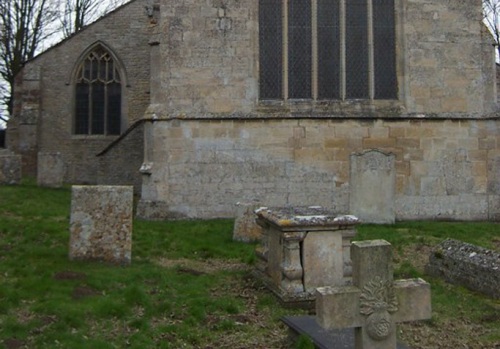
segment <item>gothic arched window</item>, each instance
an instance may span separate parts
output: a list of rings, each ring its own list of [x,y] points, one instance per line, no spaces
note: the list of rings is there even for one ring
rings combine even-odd
[[[74,133],[81,135],[117,135],[121,133],[121,101],[122,97],[121,88],[121,81],[117,66],[109,52],[101,46],[98,46],[88,54],[77,69],[75,92],[75,112]]]

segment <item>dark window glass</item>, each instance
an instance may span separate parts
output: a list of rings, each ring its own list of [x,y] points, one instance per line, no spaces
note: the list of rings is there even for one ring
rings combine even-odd
[[[318,0],[318,15],[317,19],[318,25],[318,97],[321,99],[340,99],[340,13],[339,0]]]
[[[317,0],[317,12],[313,21],[312,0],[286,0],[287,13],[283,13],[283,0],[259,0],[260,84],[260,99],[283,99],[283,89],[287,83],[287,99],[312,99],[313,90],[317,91],[317,98],[330,100],[343,99],[392,99],[397,98],[398,90],[396,71],[395,17],[394,0],[372,0],[373,11],[372,18],[368,18],[368,0],[345,0],[341,8],[341,0]],[[317,55],[312,51],[313,33],[317,33]],[[286,57],[288,66],[285,79],[282,63]],[[286,20],[288,28],[283,28],[283,16]],[[373,33],[373,43],[369,41],[369,33]],[[318,86],[313,86],[313,73],[315,80]],[[369,70],[373,59],[373,72]],[[317,71],[312,71],[312,66],[317,67]]]
[[[76,86],[75,126],[75,134],[89,134],[89,85],[86,83],[78,83]]]
[[[282,99],[282,87],[283,71],[282,62],[283,58],[282,47],[282,8],[281,1],[271,0],[259,0],[259,27],[260,63],[259,67],[260,73],[260,99]]]
[[[346,94],[346,98],[350,99],[355,98],[369,98],[369,78],[368,35],[367,4],[367,0],[350,0],[346,2]]]
[[[74,130],[75,134],[118,135],[121,131],[121,85],[118,71],[110,55],[101,47],[97,47],[83,62],[76,76],[77,80],[75,88],[75,115]]]
[[[121,87],[119,83],[112,83],[107,86],[108,96],[108,106],[107,114],[108,116],[107,133],[111,135],[115,135],[120,134],[121,102]]]
[[[97,82],[92,84],[92,134],[104,134],[105,126],[105,104],[106,100],[105,95],[105,85],[101,82]]]
[[[395,25],[394,0],[373,0],[373,17],[374,45],[375,99],[397,99],[397,89],[395,53]]]
[[[289,98],[312,98],[311,80],[312,70],[311,47],[312,47],[311,38],[312,31],[311,24],[311,0],[289,0],[288,15],[288,57],[289,71],[288,75],[289,83]]]

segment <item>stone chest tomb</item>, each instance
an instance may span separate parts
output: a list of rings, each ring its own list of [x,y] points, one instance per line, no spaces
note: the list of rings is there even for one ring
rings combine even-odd
[[[351,274],[351,265],[349,248],[351,239],[356,235],[355,227],[358,222],[357,217],[345,215],[337,215],[329,210],[319,206],[293,208],[261,208],[256,210],[257,221],[263,228],[262,244],[257,250],[259,261],[257,268],[257,273],[271,290],[284,302],[289,304],[296,303],[308,304],[314,300],[314,292],[317,287],[329,285],[344,285],[349,283]]]

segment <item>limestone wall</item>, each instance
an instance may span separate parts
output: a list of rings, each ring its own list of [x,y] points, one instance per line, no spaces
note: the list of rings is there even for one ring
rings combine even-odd
[[[321,103],[308,101],[277,103],[270,109],[268,104],[258,100],[258,25],[258,1],[218,0],[204,1],[188,0],[180,2],[162,0],[161,5],[161,27],[165,35],[159,36],[161,91],[153,92],[159,98],[149,112],[159,117],[184,116],[230,116],[244,117],[250,114],[261,114],[278,113],[285,116],[295,112],[305,112],[336,117],[396,117],[417,116],[449,118],[462,117],[481,117],[496,110],[495,66],[493,40],[481,21],[482,11],[480,1],[453,0],[444,2],[429,0],[396,0],[396,40],[399,101],[336,101],[332,103]]]
[[[148,126],[151,130],[146,147],[155,150],[148,153],[152,171],[143,177],[142,210],[139,214],[148,217],[159,218],[163,216],[194,217],[233,216],[235,202],[259,202],[266,206],[297,205],[321,205],[346,214],[349,207],[349,184],[350,155],[372,149],[395,154],[395,219],[461,219],[468,220],[500,218],[500,171],[499,122],[494,120],[403,120],[344,120],[322,119],[272,120],[236,120],[177,120],[158,122]]]
[[[155,81],[154,102],[145,114],[156,121],[147,126],[145,160],[148,170],[143,177],[143,190],[139,214],[151,218],[232,216],[235,202],[260,202],[264,205],[322,205],[343,213],[349,211],[350,179],[350,155],[374,149],[395,155],[394,214],[396,219],[500,219],[498,172],[499,155],[494,56],[491,38],[481,23],[481,2],[477,1],[396,0],[397,69],[399,100],[381,101],[360,100],[346,101],[259,101],[258,96],[258,1],[195,1],[174,2],[163,0],[161,4],[161,28],[165,35],[158,38],[159,81]]]
[[[403,78],[406,90],[405,94],[408,111],[418,113],[479,113],[490,112],[495,109],[495,80],[493,40],[482,22],[481,2],[456,0],[446,1],[420,0],[409,0],[401,7],[404,20],[403,32],[405,52],[402,62],[405,66]]]

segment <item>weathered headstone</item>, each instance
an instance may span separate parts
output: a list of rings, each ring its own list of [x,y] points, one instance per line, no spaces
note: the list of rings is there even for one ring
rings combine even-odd
[[[434,249],[429,258],[429,263],[426,267],[426,272],[431,275],[442,278],[450,283],[462,285],[474,291],[480,292],[497,299],[500,299],[500,253],[467,243],[451,239],[447,239],[440,244]]]
[[[73,260],[95,260],[118,264],[130,264],[131,260],[133,203],[133,186],[72,186],[69,258]]]
[[[396,176],[395,165],[395,156],[392,154],[387,154],[377,150],[371,150],[363,153],[350,155],[350,183],[349,212],[358,217],[363,223],[391,224],[395,222],[395,212],[394,208],[395,196],[395,180]]]
[[[0,149],[0,184],[16,184],[20,183],[21,179],[21,173],[22,159],[20,155],[17,155],[10,151],[6,149]]]
[[[256,216],[254,212],[258,207],[258,205],[254,203],[246,203],[238,202],[236,205],[236,216],[234,225],[233,236],[233,240],[237,241],[246,242],[253,242],[260,241],[262,237],[262,227],[256,223]]]
[[[52,153],[44,152],[39,152],[38,155],[37,183],[39,186],[48,187],[52,187],[57,188],[62,186],[64,177],[65,168],[61,153],[59,152]]]
[[[261,208],[256,211],[258,225],[263,226],[263,234],[261,246],[257,250],[257,254],[260,259],[257,267],[258,275],[273,292],[285,303],[289,305],[310,302],[314,301],[316,287],[328,285],[344,285],[350,281],[351,271],[350,242],[356,233],[355,227],[358,222],[356,217],[348,215],[338,215],[322,207],[316,206],[309,207]]]
[[[396,349],[396,323],[401,322],[427,319],[431,318],[431,300],[430,285],[421,279],[413,279],[393,281],[391,245],[387,241],[381,240],[353,242],[351,249],[351,256],[353,263],[353,286],[323,287],[317,289],[316,304],[317,320],[321,327],[329,329],[355,328],[355,349]]]

